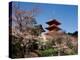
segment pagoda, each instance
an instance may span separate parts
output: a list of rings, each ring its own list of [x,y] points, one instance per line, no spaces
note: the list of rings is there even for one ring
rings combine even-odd
[[[56,20],[57,19],[52,19],[52,20],[45,23],[49,25],[46,29],[49,31],[58,31],[62,29],[58,27],[61,23]]]

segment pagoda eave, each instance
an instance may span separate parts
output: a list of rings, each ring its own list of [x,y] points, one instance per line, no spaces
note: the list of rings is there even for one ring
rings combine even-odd
[[[55,28],[54,26],[53,28],[47,27],[46,29],[50,31],[52,30],[56,30],[57,31],[62,29],[57,27]]]
[[[54,19],[51,21],[46,22],[46,24],[50,25],[54,24],[58,25],[62,24],[55,19]]]

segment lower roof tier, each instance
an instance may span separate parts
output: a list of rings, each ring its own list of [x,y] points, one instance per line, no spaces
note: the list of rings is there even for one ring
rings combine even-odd
[[[62,29],[56,26],[51,26],[53,27],[47,27],[46,29],[50,31],[55,30],[57,31],[60,30]]]

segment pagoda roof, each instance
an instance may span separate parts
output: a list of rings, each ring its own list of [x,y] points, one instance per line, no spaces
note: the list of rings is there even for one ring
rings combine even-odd
[[[35,26],[41,30],[41,32],[45,32],[45,31],[42,26],[41,24],[39,25]]]
[[[50,31],[53,30],[60,30],[62,29],[56,26],[53,25],[46,28],[46,29]]]
[[[45,31],[42,26],[43,25],[39,25],[40,28],[42,32],[46,32]]]
[[[62,24],[55,19],[50,20],[52,21],[45,22],[49,25],[55,24],[58,25]]]

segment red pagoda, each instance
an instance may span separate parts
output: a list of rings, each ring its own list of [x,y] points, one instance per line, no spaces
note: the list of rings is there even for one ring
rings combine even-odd
[[[46,28],[48,31],[58,31],[62,29],[58,27],[61,23],[59,22],[55,19],[52,20],[47,22],[46,23],[50,26]]]

